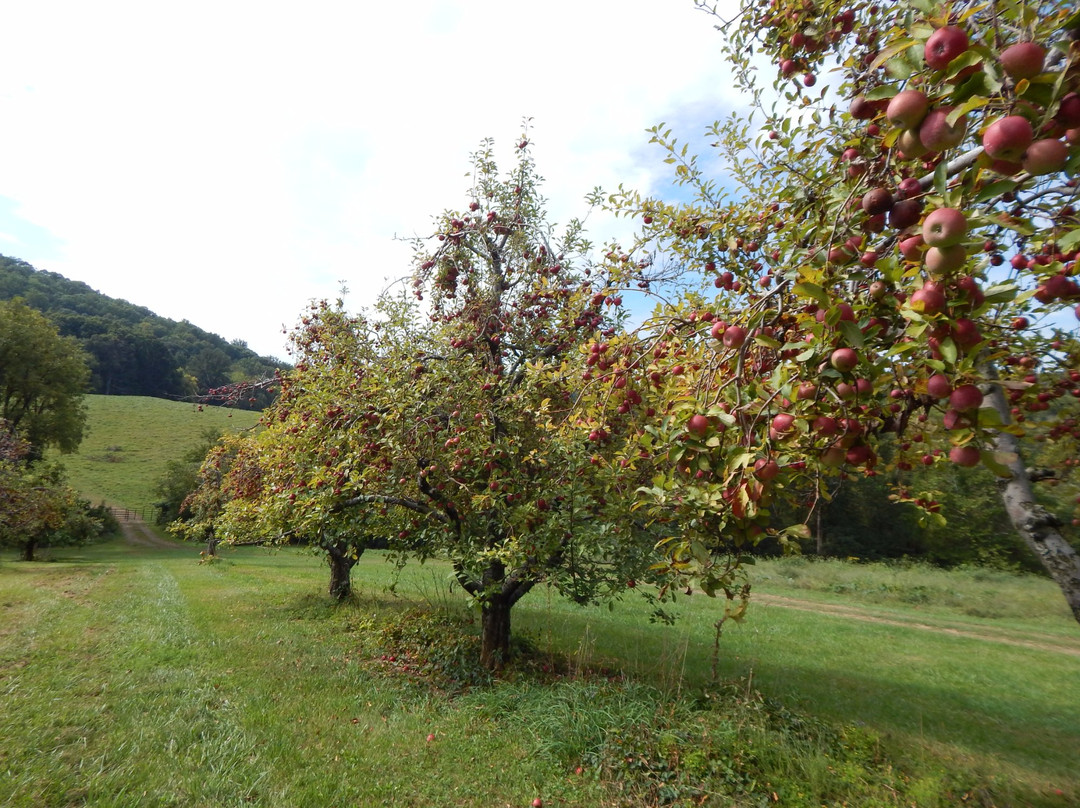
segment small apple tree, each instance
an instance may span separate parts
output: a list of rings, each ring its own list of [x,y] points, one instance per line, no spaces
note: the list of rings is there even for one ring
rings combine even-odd
[[[824,498],[829,475],[890,473],[898,481],[895,498],[922,506],[936,520],[933,503],[910,487],[910,471],[925,463],[985,464],[996,473],[1013,524],[1062,590],[1080,621],[1080,560],[1062,531],[1062,519],[1038,505],[1021,456],[1021,440],[1049,440],[1068,445],[1065,456],[1076,457],[1080,376],[1077,189],[1080,133],[1079,20],[1071,3],[871,2],[824,0],[745,0],[729,22],[712,3],[696,3],[715,17],[748,110],[713,125],[707,133],[728,171],[717,177],[662,125],[652,131],[690,201],[673,204],[620,188],[606,203],[642,224],[637,244],[610,252],[608,295],[641,285],[640,267],[665,261],[683,269],[693,289],[658,307],[619,366],[586,391],[593,407],[601,407],[625,371],[647,393],[637,418],[645,437],[623,449],[624,460],[645,451],[664,469],[643,489],[654,513],[665,512],[688,531],[670,540],[669,570],[730,591],[739,551],[769,532],[769,502],[795,481],[813,483]],[[758,82],[762,58],[776,66],[771,92]],[[786,540],[808,533],[798,524],[779,537]]]
[[[481,664],[497,668],[509,655],[511,608],[536,585],[547,583],[582,603],[620,592],[642,575],[655,542],[646,525],[635,522],[626,507],[640,481],[605,460],[621,440],[618,425],[588,428],[589,415],[574,406],[586,373],[609,348],[602,344],[593,357],[579,349],[589,335],[614,332],[619,302],[595,291],[587,273],[574,267],[587,245],[577,221],[558,240],[547,221],[526,137],[516,146],[517,165],[506,177],[499,174],[490,140],[473,156],[473,182],[466,209],[438,215],[432,237],[415,239],[415,269],[409,286],[396,295],[387,292],[368,315],[353,316],[330,304],[315,304],[292,337],[298,358],[294,371],[282,375],[280,396],[263,416],[264,431],[250,442],[257,471],[235,465],[223,476],[226,503],[208,488],[212,524],[219,536],[239,536],[251,531],[308,541],[320,536],[385,536],[399,559],[449,558],[455,580],[481,609]],[[585,431],[563,429],[570,419]],[[354,537],[352,553],[363,547]]]
[[[592,334],[614,334],[619,300],[595,290],[586,270],[575,268],[587,247],[579,221],[572,221],[560,239],[548,223],[526,135],[516,147],[517,164],[506,176],[500,175],[489,139],[473,157],[473,182],[466,210],[445,212],[437,218],[433,237],[416,239],[412,298],[382,301],[386,322],[414,322],[422,304],[427,318],[383,374],[372,373],[364,388],[378,439],[366,444],[355,462],[365,470],[352,481],[357,505],[379,504],[395,509],[401,523],[395,539],[421,557],[438,553],[451,559],[456,580],[481,608],[483,665],[497,667],[509,652],[511,607],[535,586],[547,582],[580,603],[617,592],[641,574],[654,542],[650,533],[625,508],[638,482],[604,461],[618,443],[620,424],[589,427],[589,415],[575,406],[590,359],[579,347]],[[583,428],[580,433],[561,428],[571,421]]]

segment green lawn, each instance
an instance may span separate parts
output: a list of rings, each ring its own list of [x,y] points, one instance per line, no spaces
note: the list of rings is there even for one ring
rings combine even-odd
[[[165,470],[167,463],[201,442],[201,436],[208,431],[237,431],[251,427],[257,422],[259,413],[220,407],[200,407],[194,404],[144,397],[90,395],[86,397],[89,414],[87,435],[76,453],[61,457],[73,487],[94,504],[103,503],[138,510],[148,508],[155,499],[154,485]]]
[[[829,569],[804,571],[818,586],[794,587],[787,562],[768,562],[755,571],[763,590],[922,624],[928,628],[903,627],[759,603],[742,625],[726,627],[720,648],[725,688],[708,688],[712,626],[718,603],[696,596],[678,601],[681,619],[673,628],[647,622],[648,607],[634,596],[606,608],[580,609],[542,590],[530,594],[515,611],[515,632],[538,648],[560,651],[511,671],[498,683],[461,690],[431,679],[404,640],[395,662],[384,660],[387,619],[407,638],[423,624],[412,607],[463,609],[442,564],[409,567],[391,595],[392,568],[377,554],[364,555],[354,574],[356,602],[336,608],[324,597],[327,571],[315,556],[293,551],[234,550],[214,565],[199,565],[196,547],[156,551],[115,542],[91,548],[56,548],[50,562],[0,564],[0,806],[403,805],[526,806],[540,796],[546,806],[685,805],[1073,805],[1080,799],[1080,631],[1062,615],[1058,595],[1040,579],[1019,575],[995,584],[960,572],[954,590],[994,587],[1029,604],[1027,616],[976,617],[936,597],[929,603],[883,602],[829,589]],[[1049,645],[1039,650],[933,630],[957,625],[990,635],[1003,628]],[[897,571],[868,565],[860,572],[881,589]],[[431,656],[458,640],[423,637]],[[630,788],[641,777],[654,786],[648,799]],[[928,589],[947,580],[916,569]],[[709,783],[712,791],[690,790],[687,778]]]

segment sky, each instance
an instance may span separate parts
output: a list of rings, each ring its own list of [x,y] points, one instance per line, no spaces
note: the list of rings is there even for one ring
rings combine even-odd
[[[185,3],[36,1],[7,4],[0,18],[5,33],[0,68],[0,251],[177,320],[186,320],[231,340],[241,339],[260,354],[286,358],[286,335],[310,299],[335,298],[344,283],[348,308],[360,309],[409,270],[410,249],[400,238],[428,233],[434,215],[467,202],[469,155],[485,137],[493,137],[507,169],[525,117],[531,117],[531,146],[554,222],[586,214],[585,195],[596,186],[611,190],[621,183],[644,192],[670,195],[670,174],[645,130],[663,121],[704,150],[704,127],[738,107],[712,18],[694,8],[693,0],[552,0],[540,5],[498,0],[429,0],[279,4],[190,0]],[[601,244],[625,225],[597,213],[588,218],[589,235]]]

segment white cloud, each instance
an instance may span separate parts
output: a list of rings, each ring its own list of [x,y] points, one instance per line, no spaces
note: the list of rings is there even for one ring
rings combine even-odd
[[[48,230],[59,245],[49,255],[19,257],[176,319],[185,319],[266,353],[283,354],[282,324],[291,325],[309,298],[335,295],[343,279],[354,307],[372,299],[386,277],[405,274],[410,251],[392,237],[423,232],[438,210],[463,202],[468,154],[488,135],[509,153],[523,116],[532,116],[534,151],[554,218],[561,221],[585,211],[583,197],[595,185],[648,188],[665,175],[658,151],[647,146],[646,127],[692,113],[723,117],[735,104],[710,19],[686,2],[634,0],[616,4],[562,0],[531,6],[487,0],[418,0],[408,3],[311,2],[292,6],[245,3],[71,2],[20,3],[5,12],[5,48],[0,51],[0,195],[13,201],[16,215],[2,225],[16,239],[20,223]],[[590,220],[592,235],[600,241],[609,222]]]

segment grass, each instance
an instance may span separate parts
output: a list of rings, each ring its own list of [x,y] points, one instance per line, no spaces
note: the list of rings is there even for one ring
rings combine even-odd
[[[709,681],[717,602],[699,596],[679,598],[675,627],[649,623],[649,607],[630,593],[612,609],[574,607],[545,589],[532,592],[514,611],[522,662],[496,682],[475,668],[476,631],[444,564],[413,565],[397,578],[378,553],[367,553],[353,573],[359,596],[340,608],[325,598],[326,569],[314,555],[247,548],[231,551],[218,564],[198,565],[196,548],[140,549],[121,542],[49,551],[52,561],[15,564],[0,556],[0,806],[434,805],[525,806],[539,795],[547,806],[683,805],[1024,806],[1055,808],[1080,803],[1075,751],[1080,745],[1080,634],[1054,585],[1038,577],[977,568],[945,571],[916,564],[868,565],[794,558],[762,562],[753,571],[755,602],[745,623],[725,626],[720,648],[721,684]],[[169,460],[198,441],[206,428],[249,426],[255,414],[145,399],[90,397],[91,433],[79,455],[64,459],[78,488],[90,499],[138,509],[152,500],[152,485]]]
[[[985,640],[759,603],[743,625],[727,627],[720,645],[725,686],[709,685],[709,651],[718,603],[701,597],[681,598],[675,627],[649,624],[647,605],[629,596],[612,610],[576,608],[544,590],[531,593],[515,610],[515,630],[531,653],[501,680],[487,684],[467,662],[476,637],[458,593],[447,588],[447,568],[437,563],[406,568],[392,595],[393,570],[375,552],[365,555],[353,573],[359,595],[342,608],[324,597],[327,569],[311,554],[246,548],[229,552],[219,564],[199,565],[196,549],[156,550],[113,544],[53,550],[53,562],[0,564],[0,804],[16,806],[389,805],[519,806],[540,795],[548,806],[683,805],[935,805],[1067,806],[1080,799],[1074,751],[1080,744],[1080,656],[1080,640],[1043,580],[1019,575],[998,583],[974,580],[978,574],[914,570],[930,594],[919,604],[874,599],[899,571],[879,565],[861,567],[859,587],[833,592],[835,571],[809,563],[796,588],[788,561],[766,562],[755,573],[769,594],[888,615],[942,629],[959,622]],[[1001,585],[1026,606],[1000,618],[977,617],[935,593],[954,577],[953,590]],[[1020,648],[994,640],[1002,620],[1059,649]]]
[[[205,431],[237,431],[254,426],[259,413],[220,407],[200,407],[193,404],[152,398],[91,395],[86,397],[89,414],[87,435],[76,453],[61,457],[72,486],[94,504],[102,503],[141,511],[155,501],[154,485],[165,470],[167,463],[200,442]]]

